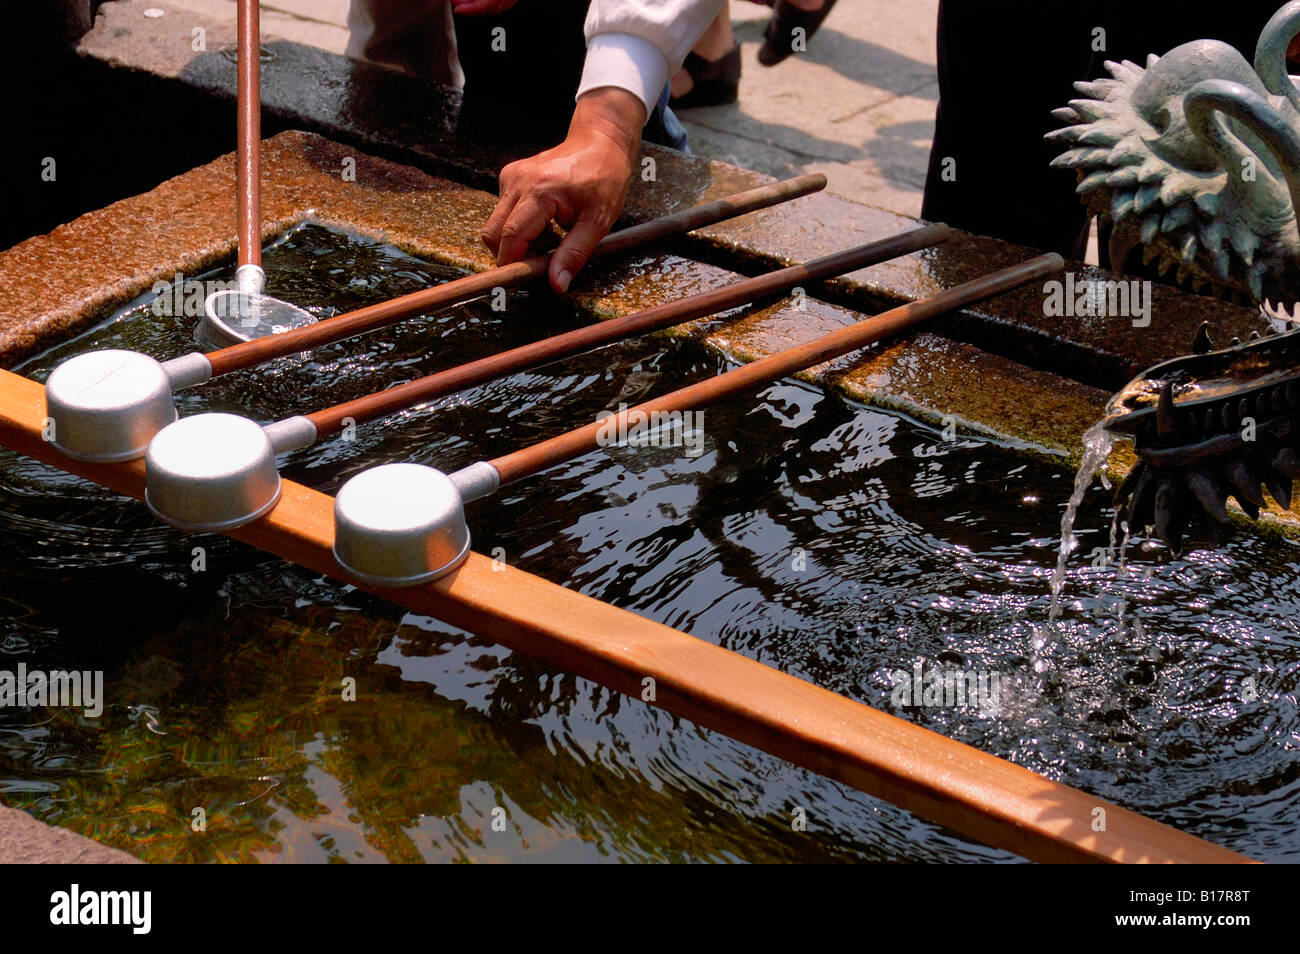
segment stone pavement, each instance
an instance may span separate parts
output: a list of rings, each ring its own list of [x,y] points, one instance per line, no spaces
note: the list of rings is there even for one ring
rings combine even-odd
[[[342,54],[349,38],[346,25],[349,0],[274,0],[260,3],[261,33],[315,46]],[[216,19],[227,20],[233,24],[236,20],[237,0],[165,0],[168,6],[201,12]]]
[[[861,202],[912,216],[919,216],[937,97],[934,45],[938,0],[853,0],[837,5],[807,50],[770,69],[759,65],[755,57],[769,9],[746,0],[731,3],[733,23],[745,57],[739,104],[683,112],[694,152],[781,177],[816,170],[828,175],[829,191]],[[261,3],[263,32],[342,53],[346,45],[348,0],[274,0]],[[234,22],[236,0],[167,0],[169,4]]]
[[[732,2],[733,27],[742,45],[743,69],[739,104],[685,111],[693,151],[778,176],[818,170],[828,176],[828,190],[867,204],[918,217],[938,97],[935,63],[935,28],[938,0],[857,0],[838,4],[809,45],[808,51],[769,69],[758,64],[756,54],[769,13],[767,8],[750,2]]]

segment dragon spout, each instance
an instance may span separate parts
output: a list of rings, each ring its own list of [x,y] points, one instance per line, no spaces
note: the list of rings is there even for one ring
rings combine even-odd
[[[1265,489],[1284,509],[1290,506],[1293,481],[1300,473],[1300,95],[1286,68],[1286,49],[1300,32],[1300,0],[1280,8],[1261,33],[1253,65],[1228,44],[1206,39],[1185,44],[1140,66],[1129,61],[1106,63],[1109,78],[1074,85],[1082,97],[1053,113],[1067,125],[1047,136],[1064,147],[1052,165],[1076,170],[1082,201],[1111,231],[1108,249],[1113,267],[1121,273],[1136,250],[1163,275],[1172,270],[1181,285],[1258,305],[1268,324],[1266,334],[1216,350],[1203,326],[1191,354],[1158,364],[1139,375],[1110,400],[1104,423],[1108,430],[1132,438],[1139,461],[1116,495],[1131,531],[1151,527],[1177,552],[1188,527],[1230,523],[1225,504],[1230,496],[1253,519],[1265,504]]]
[[[1117,493],[1128,527],[1136,532],[1150,525],[1177,553],[1189,524],[1204,525],[1206,516],[1223,525],[1231,523],[1225,506],[1230,496],[1253,519],[1264,505],[1264,489],[1285,509],[1291,506],[1293,479],[1300,475],[1300,332],[1262,336],[1221,350],[1212,350],[1205,326],[1197,337],[1203,352],[1166,361],[1144,371],[1110,399],[1104,423],[1109,431],[1131,437],[1139,461]]]

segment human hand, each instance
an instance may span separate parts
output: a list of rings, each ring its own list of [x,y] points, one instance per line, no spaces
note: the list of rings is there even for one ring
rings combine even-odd
[[[639,149],[641,129],[645,119],[645,108],[635,95],[618,87],[601,87],[579,97],[566,140],[554,148],[507,165],[500,174],[500,200],[482,230],[482,240],[496,253],[498,264],[509,264],[526,256],[530,242],[539,237],[553,218],[567,233],[553,254],[548,271],[550,285],[563,294],[621,212]]]

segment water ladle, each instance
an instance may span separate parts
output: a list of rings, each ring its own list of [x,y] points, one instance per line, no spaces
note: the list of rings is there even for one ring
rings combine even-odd
[[[373,331],[409,317],[469,301],[500,288],[512,288],[547,274],[550,254],[540,254],[277,334],[236,344],[208,353],[194,352],[163,361],[126,349],[102,349],[73,356],[56,367],[46,382],[45,395],[54,446],[70,458],[94,461],[117,461],[140,458],[156,433],[178,418],[172,392],[201,384],[214,378]],[[592,258],[626,252],[664,238],[677,235],[801,197],[825,187],[825,175],[814,173],[756,187],[611,233],[598,244]]]
[[[464,389],[608,344],[788,292],[793,288],[937,244],[951,234],[945,225],[927,225],[898,235],[666,303],[636,313],[590,325],[486,357],[315,412],[263,425],[234,414],[208,413],[189,416],[161,428],[146,451],[146,504],[161,520],[189,531],[227,530],[252,521],[269,511],[278,500],[281,484],[275,456],[304,447],[345,429]]]
[[[335,495],[333,555],[345,570],[360,581],[380,586],[403,587],[431,581],[454,570],[469,554],[470,536],[463,504],[493,494],[500,488],[596,449],[610,432],[628,434],[628,419],[655,420],[655,416],[704,407],[729,396],[748,391],[857,350],[939,314],[977,302],[1060,271],[1065,262],[1053,252],[860,321],[802,345],[779,352],[623,411],[610,420],[605,418],[489,461],[480,461],[449,474],[432,467],[407,462],[375,466],[348,480]]]
[[[315,323],[317,319],[306,310],[265,293],[266,276],[261,266],[260,161],[260,32],[258,0],[239,0],[237,18],[237,127],[238,265],[235,275],[236,288],[215,291],[205,299],[203,316],[196,330],[198,343],[214,348],[223,347]]]

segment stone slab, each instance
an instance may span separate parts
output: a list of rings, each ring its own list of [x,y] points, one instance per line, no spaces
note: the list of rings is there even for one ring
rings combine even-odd
[[[73,335],[178,272],[192,276],[233,257],[235,250],[234,156],[230,154],[159,185],[147,194],[125,199],[0,253],[0,364],[6,365]],[[472,271],[492,266],[492,257],[477,239],[478,228],[494,203],[493,196],[307,133],[285,132],[263,142],[263,236],[266,241],[308,218],[386,241],[414,254]],[[924,334],[896,342],[856,363],[847,359],[807,375],[858,397],[937,423],[950,415],[973,430],[1055,455],[1073,455],[1078,434],[1100,415],[1106,392],[1001,359],[965,343]],[[570,297],[598,317],[619,315],[737,280],[737,273],[678,255],[644,251],[580,276]],[[802,310],[786,301],[749,308],[734,322],[701,321],[679,330],[740,359],[755,358],[861,319],[863,314],[842,305],[808,297]],[[355,182],[341,176],[345,158],[355,162]],[[972,382],[998,380],[998,388],[973,388]],[[806,197],[791,204],[792,211],[818,197]]]
[[[319,48],[267,38],[276,59],[263,67],[264,122],[306,129],[483,188],[492,189],[500,166],[528,150],[474,143],[455,133],[460,94],[444,87],[352,61]],[[1028,289],[967,310],[937,326],[939,332],[1032,367],[1061,374],[1095,387],[1117,389],[1141,368],[1185,351],[1201,321],[1210,320],[1223,340],[1261,326],[1253,310],[1156,285],[1151,326],[1135,329],[1128,318],[1060,318],[1044,314],[1042,289]],[[79,45],[81,55],[117,71],[180,82],[205,95],[227,102],[234,97],[235,68],[220,49],[235,42],[231,24],[183,9],[162,18],[144,18],[142,10],[155,0],[123,0],[103,5],[94,30]],[[824,193],[799,204],[700,231],[677,247],[681,253],[747,273],[807,258],[914,226],[916,220]],[[835,282],[825,296],[858,309],[871,310],[913,299],[1027,256],[1032,252],[995,239],[961,233],[943,249],[915,255]],[[653,181],[634,181],[627,208],[627,219],[637,220],[770,180],[757,172],[646,145],[644,155],[655,160]],[[208,29],[208,51],[196,53],[190,43],[194,24]],[[1080,278],[1111,278],[1078,262],[1069,264]],[[1008,189],[1007,202],[1033,201]]]

